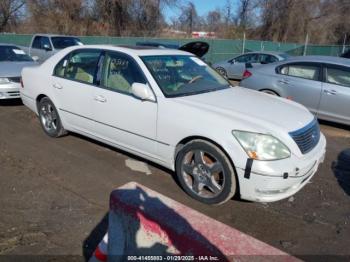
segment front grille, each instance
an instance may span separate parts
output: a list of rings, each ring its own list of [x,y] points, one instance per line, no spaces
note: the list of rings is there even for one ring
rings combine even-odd
[[[7,96],[12,97],[17,97],[21,94],[20,93],[19,91],[11,91],[6,93],[9,95]]]
[[[315,118],[312,122],[303,128],[300,129],[289,133],[289,134],[293,139],[296,143],[303,154],[305,154],[311,151],[318,143],[320,139],[320,128],[318,123],[316,119]]]
[[[11,82],[20,83],[20,77],[8,77],[9,81]]]

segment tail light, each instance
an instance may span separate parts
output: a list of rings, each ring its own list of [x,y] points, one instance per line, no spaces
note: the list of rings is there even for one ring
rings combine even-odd
[[[24,86],[22,78],[20,78],[20,83],[22,88],[24,88]]]
[[[246,70],[245,70],[243,74],[243,79],[245,79],[253,75],[252,74],[250,71]]]

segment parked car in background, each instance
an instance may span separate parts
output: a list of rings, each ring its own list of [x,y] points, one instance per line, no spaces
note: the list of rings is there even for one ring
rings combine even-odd
[[[261,64],[267,64],[279,61],[283,61],[290,57],[288,54],[280,52],[250,52],[242,55],[237,56],[231,59],[219,62],[214,64],[213,68],[217,70],[220,74],[229,79],[239,80],[243,78],[243,74],[246,68],[246,64],[250,64],[254,66]]]
[[[327,120],[350,125],[350,60],[338,57],[320,56],[306,56],[304,57],[296,57],[287,61],[277,63],[261,67],[247,69],[245,73],[245,78],[241,81],[240,85],[247,88],[290,99],[302,104],[321,119]]]
[[[191,197],[208,204],[218,204],[227,201],[238,191],[243,199],[266,202],[279,200],[293,195],[310,181],[324,157],[326,142],[313,115],[304,107],[294,102],[238,87],[232,88],[226,80],[199,58],[190,53],[178,50],[140,47],[123,47],[102,45],[67,48],[49,59],[38,68],[25,68],[22,73],[24,85],[21,89],[22,102],[38,115],[44,132],[51,137],[59,137],[69,130],[103,142],[145,158],[175,171],[181,185]]]
[[[27,47],[22,47],[30,56],[39,62],[43,62],[48,58],[59,51],[67,47],[79,45],[83,45],[79,38],[71,36],[56,35],[44,34],[35,34],[32,38],[29,48]]]
[[[208,43],[200,41],[193,41],[195,42],[190,42],[185,44],[181,46],[173,44],[166,43],[150,42],[139,42],[135,44],[138,46],[157,47],[157,48],[176,49],[192,53],[201,58],[208,52],[209,48],[210,47]]]
[[[20,92],[19,94],[21,72],[24,67],[36,65],[36,64],[31,57],[27,55],[24,51],[17,46],[9,44],[0,44],[0,99],[9,99],[20,98]]]
[[[341,54],[340,57],[349,59],[350,57],[350,49],[348,49],[348,50]]]

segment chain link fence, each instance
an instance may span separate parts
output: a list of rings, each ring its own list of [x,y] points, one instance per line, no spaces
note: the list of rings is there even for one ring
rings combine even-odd
[[[285,52],[291,55],[318,55],[339,56],[343,51],[348,49],[350,46],[336,45],[321,45],[289,43],[283,43],[267,41],[262,41],[239,39],[232,40],[230,39],[198,39],[198,40],[206,42],[210,45],[209,53],[205,56],[206,60],[213,63],[223,60],[228,59],[243,53],[254,51],[270,51]],[[181,39],[156,38],[136,37],[114,37],[92,36],[80,36],[81,41],[85,44],[98,44],[121,45],[134,45],[138,42],[158,42],[170,44],[174,44],[180,46],[192,41],[196,41],[197,39]],[[29,46],[32,36],[33,35],[5,34],[0,34],[0,43],[10,43],[22,46]]]

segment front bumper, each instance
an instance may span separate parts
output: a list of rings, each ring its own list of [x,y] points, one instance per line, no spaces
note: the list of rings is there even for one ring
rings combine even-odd
[[[0,85],[0,99],[13,99],[20,98],[20,83],[12,82],[9,83]]]
[[[325,156],[326,140],[322,134],[319,143],[312,151],[300,158],[293,156],[287,159],[275,161],[254,161],[251,170],[249,178],[245,177],[245,169],[239,168],[236,169],[240,187],[240,194],[242,199],[258,202],[272,202],[287,198],[293,195],[303,188],[314,175],[317,170],[319,165],[323,162]]]

